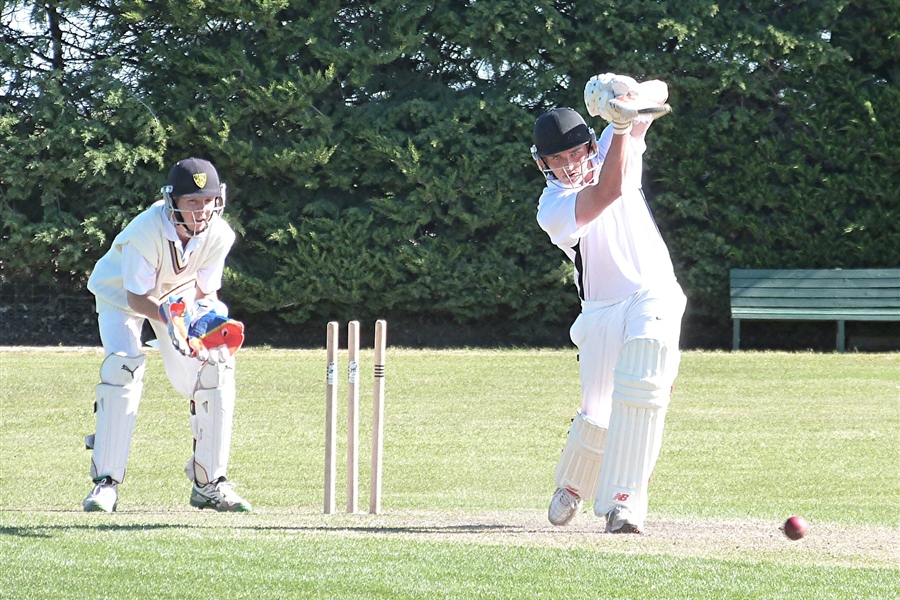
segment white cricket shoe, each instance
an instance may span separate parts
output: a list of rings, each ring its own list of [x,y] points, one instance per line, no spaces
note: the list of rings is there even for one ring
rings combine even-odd
[[[620,506],[614,506],[606,515],[606,524],[605,531],[608,533],[634,533],[638,534],[642,533],[641,529],[641,525],[637,524],[632,518],[631,512],[626,507]]]
[[[582,504],[582,500],[575,492],[565,488],[557,488],[552,497],[548,512],[548,519],[550,523],[556,526],[560,526],[568,524],[577,514],[581,508]]]
[[[110,477],[105,477],[95,482],[94,488],[90,493],[82,502],[84,511],[89,512],[101,511],[104,512],[113,512],[116,510],[118,497],[117,488],[117,483]]]
[[[220,512],[250,512],[252,508],[250,503],[241,498],[234,490],[235,484],[227,481],[225,477],[221,477],[215,481],[202,485],[194,483],[190,500],[190,505],[199,509],[210,508]]]

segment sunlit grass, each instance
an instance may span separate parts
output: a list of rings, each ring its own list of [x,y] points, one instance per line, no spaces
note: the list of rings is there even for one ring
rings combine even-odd
[[[144,398],[117,514],[83,514],[80,503],[91,487],[83,438],[93,430],[93,390],[101,357],[97,350],[0,351],[0,598],[542,598],[891,598],[900,584],[900,551],[896,543],[900,512],[900,354],[686,353],[669,412],[663,450],[653,477],[648,535],[628,539],[602,534],[602,524],[586,509],[572,529],[550,528],[545,519],[554,466],[580,401],[574,350],[429,351],[388,348],[382,515],[323,515],[325,351],[241,350],[237,374],[239,391],[230,474],[255,510],[248,516],[195,511],[187,505],[190,484],[181,471],[191,450],[186,401],[172,392],[155,351],[150,351]],[[368,507],[372,349],[362,355],[360,509]],[[344,508],[346,355],[341,356],[337,509]],[[777,534],[777,524],[794,512],[806,516],[814,526],[808,540],[789,542]],[[869,531],[880,546],[844,552],[827,544],[859,530]],[[697,539],[690,537],[691,522],[697,522]],[[670,540],[669,529],[686,538]]]

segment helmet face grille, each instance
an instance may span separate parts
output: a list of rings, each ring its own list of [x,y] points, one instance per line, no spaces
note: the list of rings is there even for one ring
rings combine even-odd
[[[168,217],[172,224],[177,226],[181,225],[190,237],[192,237],[206,230],[213,218],[220,217],[224,212],[226,200],[226,185],[223,183],[219,185],[218,192],[210,196],[204,194],[203,197],[215,197],[215,202],[209,220],[202,228],[193,230],[190,229],[186,226],[184,218],[185,213],[197,213],[200,211],[192,211],[180,209],[176,206],[175,197],[183,198],[191,196],[176,196],[171,185],[162,186],[161,190]]]
[[[587,151],[583,158],[559,168],[555,171],[548,166],[544,158],[537,156],[535,148],[532,146],[532,155],[536,161],[540,170],[550,185],[563,188],[573,188],[594,185],[598,182],[598,174],[602,164],[600,160],[596,140],[591,129],[591,138],[587,145]]]
[[[570,108],[556,108],[540,116],[535,122],[533,134],[535,152],[540,157],[551,155],[591,141],[592,137],[591,130],[580,115],[574,110]]]

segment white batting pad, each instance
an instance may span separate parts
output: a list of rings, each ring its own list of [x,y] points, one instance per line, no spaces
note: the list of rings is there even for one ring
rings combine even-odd
[[[194,436],[194,453],[184,469],[187,477],[202,486],[226,474],[230,450],[234,409],[236,393],[234,371],[235,362],[233,358],[224,363],[205,363],[199,371],[197,385],[191,403],[191,424]]]
[[[572,422],[566,444],[555,471],[554,477],[557,487],[572,490],[584,501],[593,501],[604,453],[604,448],[607,436],[607,430],[583,414],[578,414]]]
[[[107,356],[101,364],[100,371],[100,378],[102,383],[117,386],[126,386],[141,382],[145,369],[145,365],[146,355],[140,355],[133,357],[129,357],[122,353],[116,353]]]
[[[598,516],[603,516],[615,506],[623,506],[629,509],[634,523],[641,527],[647,514],[648,500],[647,490],[650,477],[661,447],[664,422],[671,386],[676,376],[680,357],[677,348],[670,348],[662,341],[650,339],[634,339],[627,342],[621,350],[615,371],[612,410],[606,448],[605,460],[600,474],[593,512]]]
[[[92,454],[90,474],[93,480],[108,476],[120,483],[123,481],[138,409],[142,393],[145,355],[131,357],[118,353],[106,357],[100,367],[101,383],[95,387],[95,397],[96,429],[95,433],[86,437],[86,446],[93,450]]]

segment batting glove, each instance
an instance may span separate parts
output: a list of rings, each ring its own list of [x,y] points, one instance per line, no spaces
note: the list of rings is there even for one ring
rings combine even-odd
[[[650,121],[671,111],[671,107],[666,102],[668,95],[667,85],[659,80],[652,80],[638,84],[635,80],[629,77],[607,73],[593,77],[585,87],[585,103],[591,116],[600,116],[613,124],[614,133],[620,135],[629,133],[635,120]]]
[[[662,104],[637,96],[628,95],[611,99],[608,103],[608,109],[613,118],[614,133],[619,134],[628,133],[631,129],[633,120],[650,118],[651,120],[670,112],[672,108],[667,104]]]
[[[588,113],[592,116],[599,116],[608,122],[613,122],[613,115],[609,112],[608,105],[610,100],[624,95],[638,93],[638,84],[632,77],[617,75],[610,72],[592,77],[587,83],[584,92],[584,100]]]

